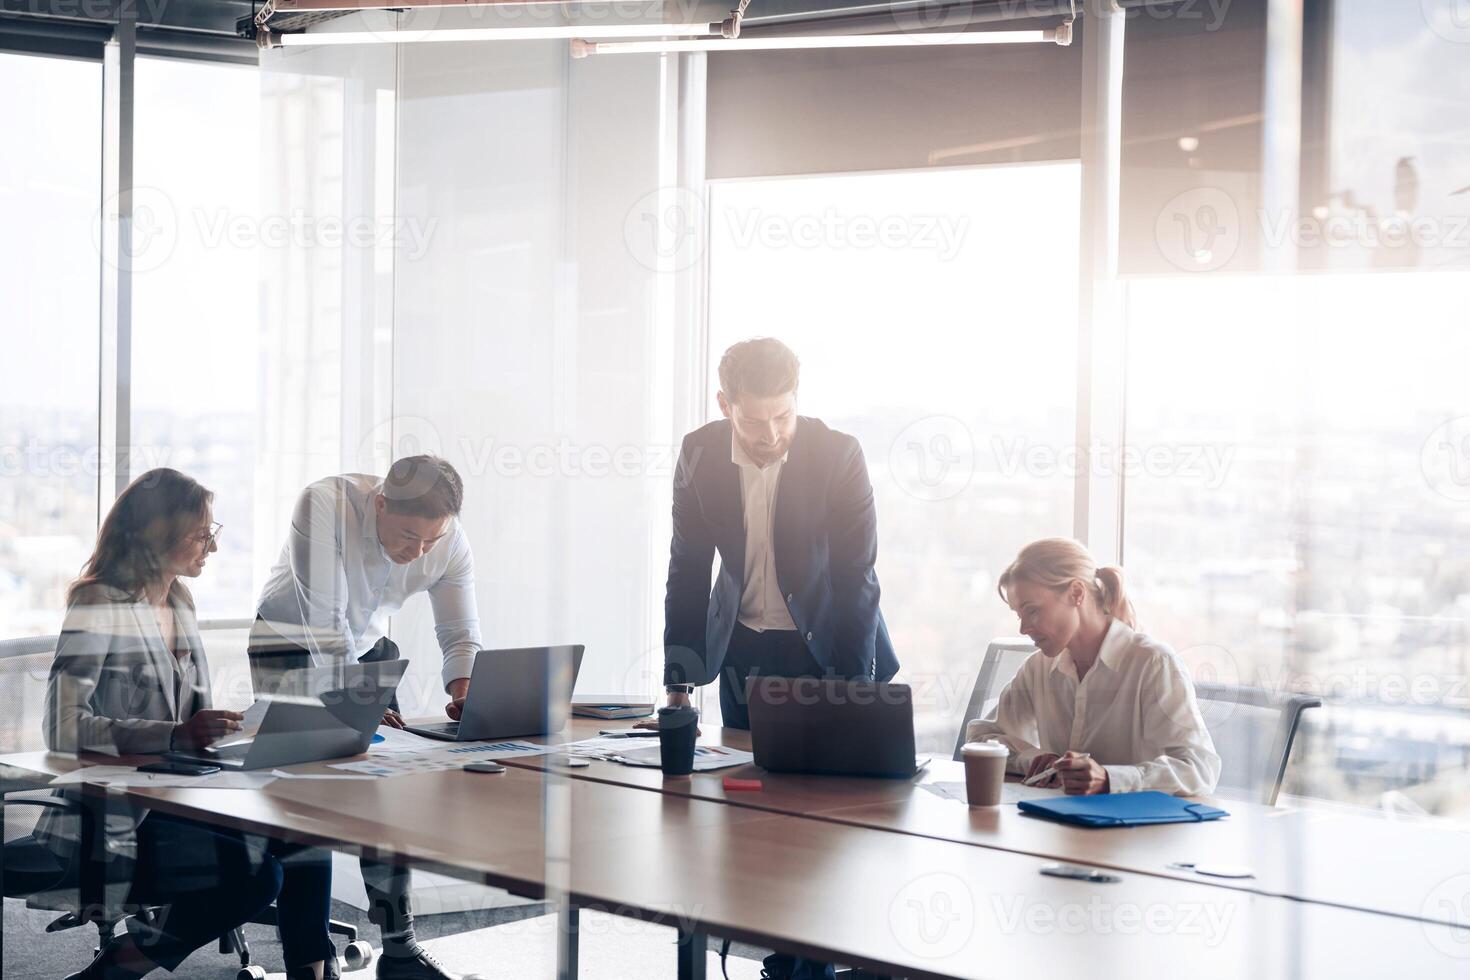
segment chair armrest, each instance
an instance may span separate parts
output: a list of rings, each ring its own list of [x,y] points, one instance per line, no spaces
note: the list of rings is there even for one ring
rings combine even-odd
[[[23,791],[4,795],[2,806],[7,807],[14,805],[27,805],[66,811],[74,811],[78,809],[77,802],[53,795],[49,795],[51,791]],[[31,795],[44,793],[48,795]]]

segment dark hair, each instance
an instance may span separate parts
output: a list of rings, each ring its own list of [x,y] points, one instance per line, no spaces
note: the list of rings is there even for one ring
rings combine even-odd
[[[76,602],[84,590],[99,585],[111,586],[128,594],[135,601],[141,598],[145,586],[162,578],[164,557],[180,545],[206,513],[214,494],[184,473],[168,468],[157,468],[139,476],[117,497],[101,526],[94,551],[83,567],[79,578],[69,587],[68,602]],[[186,587],[176,581],[175,592],[191,607],[193,602]]]
[[[435,519],[458,516],[463,500],[463,483],[457,471],[444,459],[430,455],[418,455],[399,459],[393,464],[383,482],[382,492],[390,512]]]
[[[745,395],[761,398],[777,396],[796,391],[799,383],[799,362],[793,351],[779,340],[769,337],[752,339],[733,344],[722,356],[718,370],[721,390],[729,402],[737,402]]]

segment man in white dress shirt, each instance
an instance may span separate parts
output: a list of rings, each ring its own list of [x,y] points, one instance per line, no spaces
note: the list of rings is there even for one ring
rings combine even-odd
[[[474,655],[481,647],[471,548],[457,518],[463,502],[463,483],[451,464],[431,455],[398,459],[383,479],[359,473],[328,477],[308,486],[298,498],[286,543],[262,593],[249,649],[253,678],[258,695],[290,687],[289,672],[294,669],[398,658],[397,647],[385,636],[388,620],[411,596],[423,592],[429,595],[443,659],[442,678],[451,700],[446,713],[458,719],[468,689]],[[384,954],[376,969],[379,980],[444,980],[454,978],[416,942],[406,871],[364,859],[361,864],[370,902],[370,916],[382,931]],[[385,723],[402,727],[396,710],[385,715]]]

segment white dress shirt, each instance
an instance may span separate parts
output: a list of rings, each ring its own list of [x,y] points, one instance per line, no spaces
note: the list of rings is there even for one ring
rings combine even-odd
[[[969,721],[967,741],[994,737],[1009,748],[1008,770],[1024,774],[1038,753],[1087,752],[1108,771],[1110,792],[1156,790],[1182,795],[1201,795],[1214,791],[1222,766],[1196,702],[1193,685],[1178,657],[1170,648],[1113,619],[1104,638],[1097,660],[1079,683],[1074,661],[1067,650],[1051,659],[1038,652],[1029,657],[1002,692],[997,705],[985,718]]]
[[[739,613],[739,623],[758,632],[769,630],[795,630],[796,626],[788,609],[777,578],[773,542],[773,521],[781,471],[790,453],[762,469],[743,449],[732,432],[732,460],[740,470],[745,531],[744,583]]]
[[[481,646],[471,548],[456,518],[446,534],[425,554],[404,566],[392,562],[378,539],[374,497],[382,485],[380,478],[359,473],[325,478],[307,487],[296,503],[287,540],[263,590],[257,612],[279,636],[310,650],[317,666],[354,660],[370,650],[386,631],[389,619],[413,594],[428,592],[434,616],[436,636],[444,657],[442,672],[444,683],[470,676],[474,656]]]

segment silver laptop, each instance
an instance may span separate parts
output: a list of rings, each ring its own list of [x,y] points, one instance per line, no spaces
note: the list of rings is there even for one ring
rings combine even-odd
[[[473,741],[557,733],[564,728],[570,713],[570,697],[578,675],[585,646],[569,645],[478,651],[473,665],[469,689],[460,720],[436,724],[407,726],[408,731],[424,736],[447,741]]]
[[[754,764],[769,771],[902,778],[914,776],[928,764],[930,758],[916,756],[911,691],[909,685],[875,681],[804,677],[752,676],[746,680]]]
[[[265,715],[254,738],[220,748],[168,753],[165,758],[214,765],[230,770],[257,770],[351,756],[365,753],[406,669],[407,661],[400,660],[298,670],[293,689],[310,693],[268,697]]]

